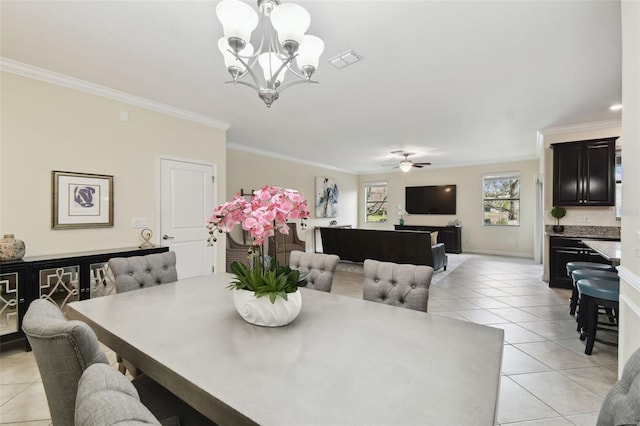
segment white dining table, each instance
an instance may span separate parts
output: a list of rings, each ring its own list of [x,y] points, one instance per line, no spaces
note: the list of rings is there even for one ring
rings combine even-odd
[[[69,318],[88,322],[101,341],[216,423],[222,425],[398,425],[495,425],[503,347],[503,330],[387,305],[302,288],[303,307],[300,314],[290,325],[274,328],[255,326],[244,321],[235,310],[231,290],[226,288],[232,277],[228,274],[214,274],[114,295],[69,303],[66,312]]]

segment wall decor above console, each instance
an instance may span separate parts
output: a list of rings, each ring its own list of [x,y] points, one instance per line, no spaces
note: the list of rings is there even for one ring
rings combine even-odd
[[[553,206],[615,206],[615,142],[617,137],[607,138],[552,144],[553,154]]]
[[[456,214],[456,185],[439,185],[435,186],[414,186],[405,188],[405,205],[406,211],[410,214]]]

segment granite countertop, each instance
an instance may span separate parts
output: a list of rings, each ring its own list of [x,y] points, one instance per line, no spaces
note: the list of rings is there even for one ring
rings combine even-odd
[[[605,238],[620,239],[620,227],[614,226],[577,226],[567,225],[562,233],[553,232],[553,225],[545,225],[545,235],[550,236],[573,238]]]

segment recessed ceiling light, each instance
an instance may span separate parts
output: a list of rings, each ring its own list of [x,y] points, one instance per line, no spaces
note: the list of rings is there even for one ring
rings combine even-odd
[[[608,108],[612,111],[618,111],[622,109],[623,107],[623,105],[621,104],[615,104],[609,107],[611,108]]]

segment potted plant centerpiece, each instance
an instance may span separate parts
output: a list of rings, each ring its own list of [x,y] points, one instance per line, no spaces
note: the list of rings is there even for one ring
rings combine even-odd
[[[563,226],[559,224],[559,220],[564,217],[565,217],[566,213],[566,209],[562,207],[556,207],[558,206],[551,208],[551,215],[557,220],[557,224],[553,226],[553,231],[558,233],[562,233],[564,230],[564,226]]]
[[[252,324],[267,326],[279,326],[288,324],[299,314],[301,307],[301,296],[298,286],[304,283],[304,278],[298,270],[293,270],[287,265],[279,265],[277,257],[271,258],[265,253],[264,244],[273,235],[276,246],[276,254],[278,244],[284,244],[284,235],[289,233],[288,221],[304,220],[309,217],[308,203],[298,191],[271,186],[265,186],[253,193],[250,200],[246,200],[242,195],[236,194],[232,200],[217,206],[206,223],[210,235],[208,241],[210,245],[217,240],[216,234],[230,232],[237,224],[250,234],[251,240],[246,264],[238,261],[232,263],[231,268],[235,278],[228,287],[234,290],[234,303],[241,317]],[[281,242],[278,235],[282,235]]]

